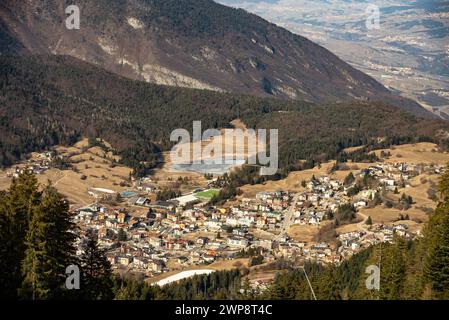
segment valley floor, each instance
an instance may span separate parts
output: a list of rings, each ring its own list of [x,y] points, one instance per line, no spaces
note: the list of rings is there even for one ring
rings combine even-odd
[[[85,139],[72,147],[56,147],[53,154],[32,154],[28,161],[0,173],[0,189],[7,189],[13,176],[28,165],[38,172],[39,183],[44,184],[49,181],[70,200],[78,222],[84,231],[93,227],[99,230],[101,244],[108,249],[108,257],[117,273],[142,273],[151,284],[183,271],[201,269],[224,270],[235,268],[250,268],[249,280],[260,285],[274,278],[277,266],[273,264],[279,257],[311,259],[325,263],[338,262],[370,244],[389,240],[395,232],[412,238],[420,234],[421,227],[436,206],[433,196],[440,175],[449,160],[449,154],[438,150],[436,145],[428,143],[398,146],[375,152],[382,160],[377,163],[347,163],[344,168],[331,172],[334,162],[325,163],[313,169],[290,173],[286,179],[241,187],[242,195],[221,207],[207,208],[205,199],[195,198],[196,194],[210,194],[209,188],[212,181],[197,173],[171,172],[168,161],[150,177],[138,180],[130,179],[130,169],[117,164],[118,158],[112,152],[97,146],[91,148]],[[157,192],[175,185],[185,194],[193,196],[196,201],[176,210],[156,201]],[[355,178],[352,186],[363,180],[363,174],[369,174],[382,183],[364,189],[355,195],[347,195],[350,188],[343,183],[351,172]],[[354,218],[336,224],[326,215],[339,216],[340,207],[349,203],[355,207]],[[70,165],[70,169],[62,170],[51,166],[50,158],[62,155]],[[124,230],[127,239],[119,239],[119,250],[115,249],[119,230]],[[402,194],[413,199],[405,208]],[[372,204],[376,194],[382,199],[380,203]]]

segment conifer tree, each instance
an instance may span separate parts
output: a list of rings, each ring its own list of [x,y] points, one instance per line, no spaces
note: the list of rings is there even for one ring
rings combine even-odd
[[[25,254],[25,245],[24,241],[28,228],[34,206],[39,202],[38,184],[35,176],[25,171],[12,181],[9,191],[0,195],[0,289],[0,297],[4,298],[13,299],[17,298],[17,288],[21,286],[22,280],[21,263]]]
[[[434,216],[430,219],[428,228],[426,231],[431,233],[427,242],[428,246],[424,269],[426,279],[429,281],[432,289],[432,296],[435,298],[440,298],[449,299],[449,200],[440,204],[436,210]]]
[[[10,228],[11,224],[11,216],[7,207],[6,200],[7,202],[7,196],[3,191],[0,195],[0,266],[1,270],[5,270],[5,272],[0,272],[0,299],[14,299],[16,296],[16,288],[18,287],[13,284],[16,282],[20,282],[20,274],[17,274],[14,270],[15,257],[11,254],[11,246],[12,242],[10,242],[11,236],[11,232]]]
[[[393,244],[383,246],[381,268],[381,277],[380,290],[379,294],[381,299],[388,299],[390,300],[401,299],[405,282],[406,268],[406,262],[405,258],[406,252],[406,247],[404,239],[396,237]]]
[[[92,300],[96,300],[100,299],[105,300],[113,299],[113,289],[111,265],[107,259],[104,250],[100,249],[97,242],[97,236],[92,232],[88,233],[88,237],[84,252],[81,257],[81,269],[82,273],[81,284],[81,294],[83,299]]]
[[[65,284],[66,276],[65,271],[68,266],[76,263],[74,242],[77,237],[75,233],[75,226],[72,220],[72,216],[69,212],[69,207],[67,201],[51,186],[47,186],[42,193],[42,198],[40,203],[33,212],[26,238],[26,246],[25,257],[22,267],[24,278],[20,293],[23,298],[28,299],[55,299],[67,297],[68,293],[65,289]]]
[[[329,265],[321,275],[320,274],[319,285],[317,294],[317,298],[321,300],[341,300],[341,290],[342,290],[341,286],[338,272],[337,267],[333,265]]]
[[[347,186],[351,185],[355,180],[355,178],[352,172],[351,172],[345,177],[344,182],[344,184]]]
[[[404,299],[414,299],[414,300],[427,297],[423,294],[424,292],[425,280],[423,276],[424,260],[426,253],[423,243],[422,239],[418,239],[413,241],[412,240],[407,259],[407,272],[406,279],[404,287]]]
[[[365,224],[371,226],[373,224],[371,216],[368,216],[368,217],[365,223],[367,223]]]
[[[441,201],[438,205],[436,210],[431,216],[424,230],[424,234],[423,245],[425,253],[424,270],[424,280],[430,285],[432,298],[449,298],[449,165],[439,182],[438,189]]]

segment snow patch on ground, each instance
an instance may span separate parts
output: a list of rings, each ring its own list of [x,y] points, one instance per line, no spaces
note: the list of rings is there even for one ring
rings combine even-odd
[[[102,38],[98,38],[98,43],[102,50],[110,55],[114,55],[115,51],[116,53],[116,49],[115,45],[110,42],[106,39]]]
[[[161,286],[162,286],[184,279],[192,277],[195,275],[210,274],[214,272],[215,272],[215,270],[207,269],[201,269],[199,270],[190,270],[181,272],[156,282],[156,285]]]
[[[144,23],[139,20],[135,18],[131,17],[127,17],[127,23],[133,28],[137,30],[139,29],[143,29],[144,27]]]
[[[261,47],[270,54],[274,54],[274,50],[266,45],[262,44],[259,44],[260,48]]]

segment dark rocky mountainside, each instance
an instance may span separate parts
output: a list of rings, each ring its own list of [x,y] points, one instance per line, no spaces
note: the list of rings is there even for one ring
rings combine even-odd
[[[210,0],[84,0],[70,1],[48,0],[2,0],[0,4],[0,52],[69,55],[94,64],[120,75],[153,83],[275,97],[322,103],[345,101],[351,99],[366,100],[378,100],[392,104],[419,115],[430,115],[419,104],[393,94],[369,76],[355,69],[321,46],[244,11],[220,5]],[[65,26],[66,6],[77,3],[81,11],[81,30],[68,30]]]

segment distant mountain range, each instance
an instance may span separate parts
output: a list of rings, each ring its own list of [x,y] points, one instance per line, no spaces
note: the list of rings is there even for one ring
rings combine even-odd
[[[246,10],[300,35],[304,36],[326,48],[354,67],[373,77],[392,91],[418,102],[428,110],[433,112],[443,118],[449,119],[449,1],[439,0],[315,0],[297,0],[293,1],[283,0],[217,0],[217,2]],[[373,5],[378,6],[380,15],[379,29],[367,29],[366,21],[369,16],[366,9]]]
[[[116,0],[79,0],[75,3],[81,8],[81,30],[69,30],[65,28],[65,1],[49,0],[3,0],[0,4],[0,53],[68,55],[92,63],[109,71],[134,79],[160,84],[241,93],[260,96],[307,101],[317,103],[326,103],[353,100],[368,101],[379,100],[399,107],[420,116],[432,115],[415,102],[392,93],[373,78],[355,69],[324,48],[300,36],[294,34],[245,11],[220,5],[210,0]]]

